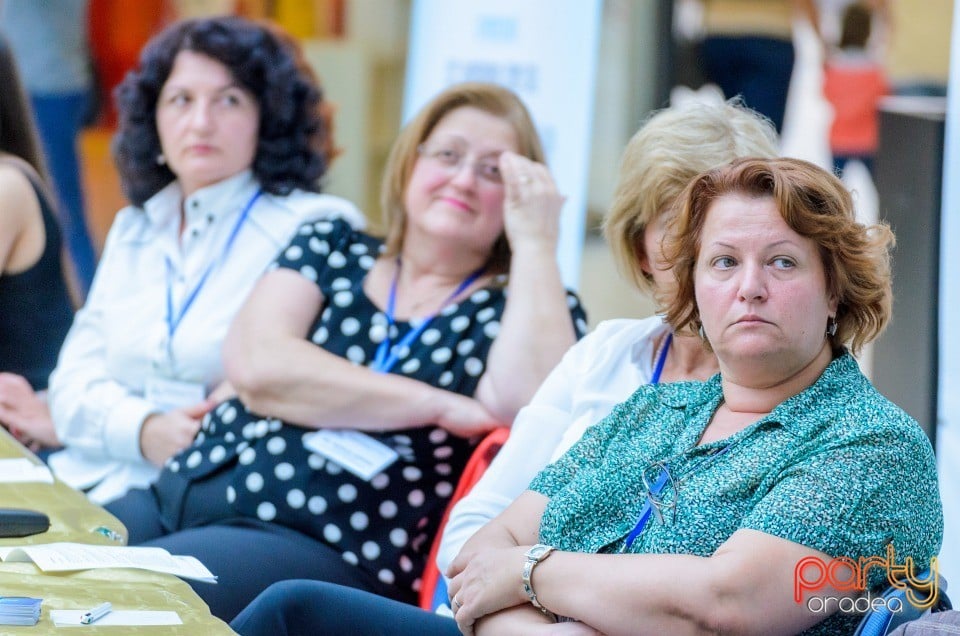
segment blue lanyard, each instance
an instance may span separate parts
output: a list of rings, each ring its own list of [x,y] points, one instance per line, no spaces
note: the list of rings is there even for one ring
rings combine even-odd
[[[175,314],[173,308],[173,264],[168,256],[165,256],[166,274],[166,303],[167,345],[168,355],[172,348],[172,341],[176,330],[202,289],[213,270],[222,263],[230,251],[240,230],[248,216],[254,204],[262,194],[262,190],[258,189],[246,204],[231,231],[218,258],[212,259],[200,277],[197,283],[187,296],[179,311]]]
[[[653,497],[658,496],[670,478],[668,467],[664,465],[654,484],[649,489],[647,498],[641,511],[639,519],[634,529],[628,536],[626,542],[626,547],[629,548],[645,526],[654,507]],[[668,352],[672,342],[672,332],[668,332],[662,349],[658,358],[649,384],[658,384],[664,367]]]
[[[624,551],[629,550],[636,539],[645,528],[652,513],[659,503],[659,496],[667,483],[674,481],[674,477],[670,474],[668,464],[664,463],[656,480],[649,488],[637,522],[634,528],[629,534],[625,541]],[[728,452],[734,444],[728,445],[702,459],[687,471],[687,475],[703,468],[708,464]],[[675,491],[674,496],[678,497],[680,493]]]
[[[398,257],[396,271],[391,285],[386,312],[386,316],[388,323],[387,334],[380,343],[376,352],[374,361],[370,368],[381,373],[388,373],[397,362],[401,353],[411,345],[427,328],[439,313],[439,310],[425,318],[414,328],[405,335],[397,345],[393,346],[389,334],[390,328],[395,327],[395,310],[398,282],[401,266],[401,262]],[[459,285],[444,301],[441,306],[440,311],[479,278],[485,268],[481,267],[466,278]]]
[[[655,384],[659,383],[662,372],[672,340],[672,332],[668,332],[661,352],[659,356],[652,376],[649,384]]]

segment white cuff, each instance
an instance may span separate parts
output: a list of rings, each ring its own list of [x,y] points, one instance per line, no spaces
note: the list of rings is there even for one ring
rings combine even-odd
[[[135,397],[126,397],[117,403],[109,412],[103,431],[103,444],[109,457],[135,462],[144,462],[140,447],[140,434],[143,423],[149,415],[158,411],[155,405],[141,398]]]

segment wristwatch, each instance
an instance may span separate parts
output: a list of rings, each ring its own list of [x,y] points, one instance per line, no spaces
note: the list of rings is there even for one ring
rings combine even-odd
[[[552,615],[539,601],[533,587],[531,580],[534,567],[548,557],[555,549],[553,546],[542,544],[536,544],[529,549],[525,554],[526,560],[523,567],[522,574],[522,580],[523,588],[529,598],[531,604],[542,612],[547,615]]]

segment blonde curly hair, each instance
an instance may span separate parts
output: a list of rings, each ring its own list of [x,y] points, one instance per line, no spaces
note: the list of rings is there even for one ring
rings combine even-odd
[[[693,103],[668,108],[654,113],[628,142],[622,157],[618,183],[612,204],[604,222],[604,234],[620,271],[648,294],[654,291],[652,276],[640,267],[646,255],[643,242],[645,229],[670,209],[688,183],[701,172],[727,163],[737,158],[750,156],[776,157],[778,142],[776,132],[769,120],[735,100],[713,103]]]

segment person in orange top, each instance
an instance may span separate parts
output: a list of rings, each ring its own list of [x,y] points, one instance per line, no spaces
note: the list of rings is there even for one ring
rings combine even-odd
[[[841,35],[838,48],[826,58],[824,73],[824,95],[834,109],[834,118],[831,126],[829,138],[835,172],[841,175],[849,160],[860,160],[872,175],[874,158],[878,145],[878,122],[877,107],[880,99],[890,91],[883,68],[874,54],[868,49],[873,13],[865,2],[857,2],[848,6],[843,14]]]

